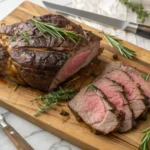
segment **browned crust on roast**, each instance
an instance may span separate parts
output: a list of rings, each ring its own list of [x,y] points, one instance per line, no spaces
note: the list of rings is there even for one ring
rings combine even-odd
[[[27,84],[35,88],[39,89],[43,91],[48,91],[48,84],[49,88],[53,79],[59,71],[62,66],[66,63],[67,59],[73,57],[76,53],[80,53],[86,45],[87,47],[90,43],[94,44],[96,42],[100,42],[101,38],[89,31],[84,30],[81,26],[74,23],[60,15],[49,14],[37,17],[34,18],[43,22],[47,22],[56,24],[56,26],[60,28],[64,28],[67,30],[75,32],[77,34],[82,34],[85,38],[80,37],[77,41],[78,42],[74,42],[65,36],[65,40],[61,38],[56,37],[56,38],[46,33],[47,38],[44,38],[43,36],[31,21],[32,20],[27,20],[26,22],[18,23],[0,28],[0,42],[3,46],[3,52],[8,54],[6,58],[2,60],[4,65],[5,60],[7,64],[2,68],[5,70],[5,74],[0,73],[2,75],[6,76],[11,80],[22,85]],[[29,42],[25,41],[21,36],[22,33],[26,33],[29,37]],[[1,46],[0,48],[0,57],[5,57],[1,52]],[[103,51],[99,50],[100,46],[99,44],[96,50]],[[41,86],[39,85],[41,81]]]

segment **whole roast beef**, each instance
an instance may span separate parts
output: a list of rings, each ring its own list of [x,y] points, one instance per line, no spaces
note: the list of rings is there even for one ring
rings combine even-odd
[[[69,107],[76,113],[81,117],[84,122],[93,128],[105,134],[107,134],[116,130],[117,129],[118,129],[122,119],[122,115],[121,112],[116,110],[109,102],[105,97],[100,90],[90,90],[87,86],[80,90],[80,92],[70,101],[69,102]]]
[[[87,65],[103,51],[100,48],[100,42],[101,38],[95,35],[89,31],[83,30],[81,26],[74,23],[60,15],[49,14],[42,16],[33,18],[42,22],[55,24],[58,28],[63,28],[66,30],[73,31],[74,33],[82,35],[84,37],[79,37],[75,43],[67,37],[63,38],[51,36],[50,34],[46,33],[46,39],[43,35],[39,30],[32,22],[30,19],[25,22],[6,26],[0,29],[0,68],[1,70],[0,74],[17,83],[23,85],[30,85],[30,86],[43,91],[48,91],[52,89],[57,88],[59,84],[66,80],[81,69]],[[25,38],[21,35],[27,35],[28,39]]]

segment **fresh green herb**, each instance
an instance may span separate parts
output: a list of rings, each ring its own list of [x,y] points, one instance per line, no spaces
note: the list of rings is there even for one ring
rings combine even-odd
[[[93,86],[95,85],[90,84],[90,86],[89,84],[85,92],[85,93],[89,91],[97,91],[98,90],[97,87]]]
[[[53,108],[58,105],[61,103],[59,102],[66,101],[72,99],[75,95],[76,94],[76,90],[72,89],[65,89],[59,88],[59,90],[54,92],[51,92],[45,95],[39,97],[34,100],[43,102],[43,106],[42,104],[39,109],[38,109],[34,115],[34,116],[38,116],[39,114],[48,110],[51,108]]]
[[[146,129],[142,132],[144,133],[145,133],[145,134],[142,139],[141,142],[140,146],[139,147],[140,150],[150,150],[150,144],[149,146],[150,142],[150,127]]]
[[[143,75],[142,73],[142,78],[147,81],[149,79],[150,75],[150,74],[148,74],[144,73]]]
[[[122,55],[127,58],[130,59],[131,59],[136,56],[136,55],[135,51],[132,50],[126,47],[119,43],[120,41],[120,39],[114,37],[107,34],[103,32],[103,34],[106,40],[107,40],[111,47],[114,47],[118,49],[121,54]]]
[[[45,38],[47,38],[46,33],[47,33],[56,38],[57,37],[64,39],[66,38],[64,37],[67,37],[71,40],[76,43],[77,41],[80,37],[84,38],[84,36],[79,34],[77,34],[72,31],[67,30],[63,28],[60,28],[56,27],[56,24],[42,22],[37,20],[33,18],[32,17],[31,21],[37,28]]]
[[[17,84],[15,87],[14,92],[18,90],[17,89],[21,86]]]
[[[23,38],[25,42],[30,43],[28,42],[32,39],[28,36],[28,34],[24,32],[25,33],[21,33],[20,36]]]
[[[139,18],[141,22],[144,23],[146,19],[147,18],[148,18],[150,14],[146,11],[145,12],[144,7],[142,4],[132,3],[134,2],[129,2],[129,0],[119,0],[128,7],[134,12],[137,14],[138,20]]]
[[[16,35],[14,35],[10,37],[10,41],[13,42],[16,40]]]

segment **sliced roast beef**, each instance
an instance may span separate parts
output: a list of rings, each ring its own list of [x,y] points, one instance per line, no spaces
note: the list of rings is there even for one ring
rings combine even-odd
[[[81,89],[79,93],[70,101],[69,102],[69,107],[81,117],[84,122],[93,128],[105,134],[107,134],[114,131],[119,127],[120,123],[120,117],[119,112],[115,110],[115,109],[107,100],[102,93],[98,90],[88,90],[88,87],[84,87],[86,88]]]
[[[7,61],[6,65],[0,64],[0,67],[4,68],[5,72],[5,77],[9,77],[13,81],[20,84],[25,85],[29,85],[40,90],[44,91],[48,91],[58,87],[59,84],[66,80],[81,69],[87,65],[103,51],[100,48],[100,42],[101,38],[95,35],[89,31],[83,30],[81,26],[74,23],[60,15],[50,14],[38,17],[33,18],[46,23],[54,23],[57,27],[66,29],[67,30],[83,36],[78,38],[78,39],[75,43],[67,37],[63,38],[51,36],[51,35],[45,32],[46,38],[41,33],[33,23],[30,19],[25,22],[19,23],[7,26],[0,29],[0,42],[3,47],[3,51],[7,52],[7,58],[3,58],[2,62],[3,61]],[[22,34],[26,34],[28,36],[28,40],[23,38]],[[2,53],[0,53],[0,57],[2,57]]]
[[[146,106],[147,105],[150,105],[150,82],[149,80],[147,81],[142,78],[142,73],[136,69],[132,67],[128,66],[125,66],[122,62],[116,61],[117,62],[113,62],[108,65],[105,70],[104,73],[106,72],[110,72],[112,70],[118,69],[123,71],[127,73],[130,77],[142,91],[145,96],[148,97],[148,102],[145,101]]]
[[[121,65],[121,68],[120,69],[126,72],[130,77],[140,88],[143,92],[143,93],[147,98],[148,96],[148,104],[145,100],[145,103],[148,107],[150,104],[150,83],[149,79],[147,82],[146,80],[142,78],[142,73],[134,68],[127,66]]]
[[[133,112],[135,118],[137,118],[143,114],[146,110],[146,107],[144,103],[144,97],[139,89],[136,85],[126,73],[120,70],[115,70],[108,73],[105,73],[103,76],[110,79],[111,80],[116,82],[123,86],[125,93],[126,96],[129,102],[129,104]]]
[[[103,92],[106,96],[109,101],[110,102],[115,106],[117,110],[122,111],[125,115],[125,117],[120,126],[119,129],[120,132],[125,132],[129,130],[133,127],[133,116],[132,111],[131,111],[129,106],[128,103],[127,99],[124,97],[123,92],[123,88],[121,86],[114,82],[106,78],[99,78],[98,80],[94,81],[93,85],[95,86]]]

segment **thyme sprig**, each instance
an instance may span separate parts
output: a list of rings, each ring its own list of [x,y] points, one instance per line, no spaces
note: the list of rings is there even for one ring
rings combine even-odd
[[[25,32],[23,33],[20,34],[20,36],[24,39],[25,43],[26,41],[28,44],[31,39],[27,33]]]
[[[77,34],[72,31],[67,30],[63,28],[59,28],[55,25],[57,24],[42,22],[37,20],[33,18],[32,17],[31,21],[37,28],[44,37],[47,38],[46,33],[47,33],[56,38],[57,37],[64,39],[66,38],[64,37],[67,37],[71,40],[76,43],[80,37],[84,38],[84,36],[79,34]]]
[[[38,116],[39,114],[47,111],[51,108],[53,108],[58,105],[61,103],[59,102],[66,101],[72,99],[75,95],[76,94],[76,90],[72,89],[64,89],[60,88],[56,91],[54,91],[47,94],[39,97],[33,100],[44,102],[43,103],[37,111],[35,112],[34,116]]]
[[[149,79],[150,75],[150,74],[143,73],[142,75],[141,75],[143,79],[147,81]]]
[[[111,47],[114,47],[118,49],[121,54],[122,55],[127,58],[130,59],[134,59],[132,58],[136,56],[136,55],[135,51],[132,50],[126,47],[121,44],[120,43],[120,39],[114,37],[107,34],[103,32],[103,34],[106,40],[107,40]]]
[[[121,2],[128,7],[134,12],[137,14],[138,20],[139,18],[141,22],[144,23],[147,17],[148,18],[150,14],[150,13],[148,13],[145,9],[144,11],[144,6],[142,4],[132,3],[134,2],[129,2],[129,0],[120,0],[120,2]]]
[[[141,143],[139,147],[140,150],[150,150],[150,144],[149,146],[150,140],[150,127],[146,129],[142,132],[146,134],[144,135],[141,141]]]

